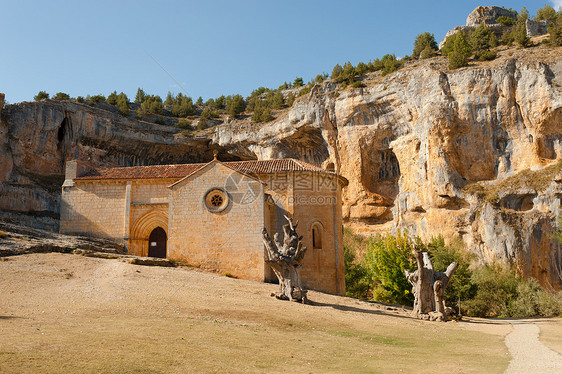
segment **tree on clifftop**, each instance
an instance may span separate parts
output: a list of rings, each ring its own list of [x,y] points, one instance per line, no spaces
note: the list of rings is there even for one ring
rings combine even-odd
[[[39,101],[44,99],[48,99],[49,98],[49,94],[47,92],[43,91],[39,91],[37,95],[35,95],[34,99],[35,101]]]
[[[435,40],[434,35],[428,32],[417,35],[414,45],[414,48],[411,56],[415,59],[423,58],[427,58],[432,56],[431,51],[437,52],[438,46]],[[422,51],[426,50],[427,49],[429,50],[424,53],[424,56],[422,56]]]
[[[228,104],[228,111],[231,116],[235,118],[239,116],[244,111],[246,107],[246,103],[241,95],[238,94],[233,96]]]

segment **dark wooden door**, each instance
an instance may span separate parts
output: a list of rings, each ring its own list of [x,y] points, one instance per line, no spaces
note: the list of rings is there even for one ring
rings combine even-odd
[[[149,247],[148,256],[151,257],[166,258],[166,254],[167,236],[165,231],[161,228],[157,226],[151,233],[149,237]]]

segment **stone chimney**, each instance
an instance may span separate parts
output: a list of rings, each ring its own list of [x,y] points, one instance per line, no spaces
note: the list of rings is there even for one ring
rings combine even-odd
[[[77,177],[83,174],[86,170],[85,165],[83,165],[81,161],[77,160],[71,160],[66,162],[65,169],[65,180],[62,187],[71,187],[74,185],[73,180]]]

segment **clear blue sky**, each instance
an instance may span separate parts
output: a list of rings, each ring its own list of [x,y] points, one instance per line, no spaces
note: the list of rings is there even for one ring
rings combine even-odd
[[[396,1],[269,0],[207,1],[104,1],[56,1],[0,0],[2,36],[0,46],[0,92],[4,92],[8,102],[30,101],[38,91],[44,90],[52,94],[62,91],[74,97],[123,91],[132,99],[139,86],[149,93],[165,96],[168,91],[175,93],[185,90],[194,99],[239,93],[246,96],[260,86],[274,88],[301,75],[306,82],[323,72],[331,73],[334,64],[366,62],[390,52],[400,57],[411,53],[416,35],[426,31],[433,33],[438,41],[454,26],[464,25],[468,14],[478,5],[496,5],[520,10],[524,5],[532,16],[544,4],[554,5],[552,1],[491,1],[455,0],[423,1],[418,0]]]

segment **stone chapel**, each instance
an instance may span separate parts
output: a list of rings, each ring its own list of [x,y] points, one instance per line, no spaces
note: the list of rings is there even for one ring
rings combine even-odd
[[[276,277],[264,260],[264,248],[261,232],[264,226],[272,236],[276,233],[283,235],[282,227],[286,222],[285,215],[299,222],[297,230],[308,250],[304,258],[301,273],[303,285],[310,289],[341,295],[345,293],[341,189],[347,185],[347,180],[335,173],[295,159],[283,159],[255,161],[222,162],[216,159],[208,163],[88,169],[79,161],[67,161],[65,179],[62,189],[60,232],[109,238],[121,242],[129,254],[180,260],[192,265],[241,278],[262,281],[276,281]]]

